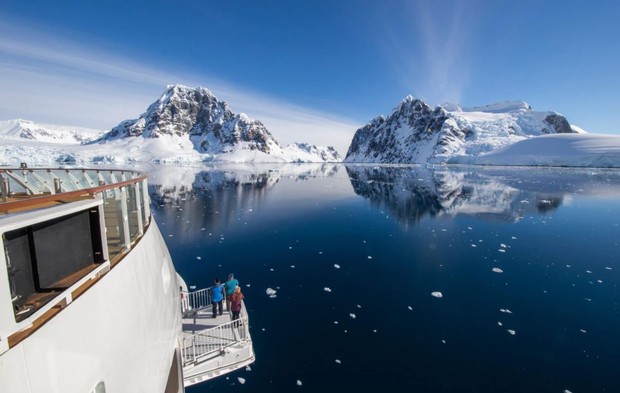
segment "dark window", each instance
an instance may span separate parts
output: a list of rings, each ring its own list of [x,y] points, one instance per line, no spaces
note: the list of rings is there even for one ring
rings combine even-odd
[[[11,291],[17,321],[23,320],[58,294],[82,278],[103,261],[102,245],[98,209],[94,208],[5,233],[4,240]]]

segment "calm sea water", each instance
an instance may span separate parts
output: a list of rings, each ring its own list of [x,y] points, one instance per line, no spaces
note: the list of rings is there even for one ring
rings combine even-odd
[[[283,392],[302,391],[325,392],[362,391],[396,388],[419,392],[620,392],[620,316],[619,312],[620,254],[620,172],[607,170],[438,168],[323,165],[291,165],[275,167],[154,168],[150,179],[154,213],[178,269],[189,285],[203,288],[233,272],[241,282],[249,310],[256,360],[249,370],[241,370],[191,388],[187,392]],[[267,297],[266,288],[277,289],[277,298]]]

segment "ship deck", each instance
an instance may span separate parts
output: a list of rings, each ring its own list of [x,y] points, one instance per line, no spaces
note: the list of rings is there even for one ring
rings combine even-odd
[[[224,309],[223,314],[213,318],[211,304],[185,314],[182,321],[183,334],[181,351],[183,360],[184,383],[186,387],[233,371],[254,362],[255,357],[249,332],[248,318],[243,302],[240,319],[232,321],[230,312]]]
[[[215,318],[212,317],[212,305],[208,306],[183,317],[182,324],[184,337],[191,336],[202,331],[223,325],[232,321],[230,312],[224,309],[223,314],[219,315]]]

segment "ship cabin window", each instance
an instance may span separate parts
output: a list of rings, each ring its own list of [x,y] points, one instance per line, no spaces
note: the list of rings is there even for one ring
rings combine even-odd
[[[3,233],[3,239],[11,294],[16,321],[20,322],[86,275],[104,261],[98,208],[94,207],[72,214]]]

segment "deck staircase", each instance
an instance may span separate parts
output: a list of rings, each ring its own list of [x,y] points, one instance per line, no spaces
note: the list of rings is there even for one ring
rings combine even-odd
[[[246,308],[243,302],[239,319],[232,321],[230,311],[225,310],[222,315],[218,315],[214,318],[208,289],[204,289],[194,292],[182,292],[183,334],[180,347],[183,366],[184,383],[186,387],[236,370],[254,362],[255,358],[249,331],[249,321]]]

